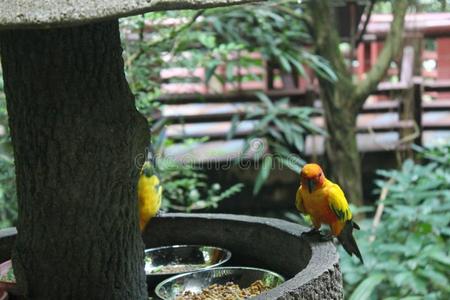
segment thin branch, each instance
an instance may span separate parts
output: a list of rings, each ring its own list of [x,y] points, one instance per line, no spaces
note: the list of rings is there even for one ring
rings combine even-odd
[[[355,85],[356,86],[355,97],[355,102],[351,104],[354,111],[359,111],[369,94],[374,90],[385,74],[393,57],[398,53],[401,47],[404,28],[404,21],[408,5],[408,0],[397,0],[393,8],[394,19],[391,25],[391,29],[385,41],[384,46],[377,60],[376,65],[372,66],[365,79]]]
[[[374,217],[371,230],[372,232],[369,238],[369,242],[371,243],[375,240],[376,236],[376,228],[379,226],[384,209],[384,200],[385,200],[387,196],[389,191],[389,187],[395,182],[395,180],[392,176],[384,187],[383,187],[379,197],[377,209]]]
[[[136,60],[145,53],[147,48],[148,49],[154,47],[159,44],[167,41],[176,37],[177,35],[186,30],[194,23],[195,23],[198,18],[203,14],[205,10],[200,10],[195,13],[195,14],[188,22],[177,28],[173,30],[167,35],[156,40],[150,41],[146,43],[136,52],[128,58],[126,63],[128,67],[129,66]]]
[[[367,28],[373,9],[376,0],[371,0],[368,7],[367,11],[365,15],[365,18],[363,26],[358,32],[355,43],[355,50],[361,42],[365,33],[366,33]]]

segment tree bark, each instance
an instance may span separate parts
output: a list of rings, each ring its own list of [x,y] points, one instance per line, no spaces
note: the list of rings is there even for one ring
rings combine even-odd
[[[346,64],[343,56],[339,48],[340,39],[336,30],[333,26],[332,17],[332,13],[330,4],[327,0],[309,1],[310,12],[313,22],[316,53],[321,56],[327,59],[337,75],[338,79],[338,83],[330,82],[329,80],[319,77],[320,89],[320,96],[324,109],[324,115],[327,127],[328,135],[326,142],[326,156],[330,166],[330,177],[338,183],[344,191],[348,200],[357,205],[363,205],[362,192],[362,179],[360,161],[356,140],[356,113],[350,109],[352,101],[354,97],[354,87],[352,81],[352,76]]]
[[[16,167],[19,211],[17,240],[13,254],[13,264],[19,286],[29,299],[147,299],[143,259],[143,244],[138,227],[136,186],[139,170],[134,159],[143,153],[149,139],[146,120],[135,110],[134,101],[124,75],[117,20],[72,28],[41,30],[6,31],[0,34],[2,61],[8,112]]]

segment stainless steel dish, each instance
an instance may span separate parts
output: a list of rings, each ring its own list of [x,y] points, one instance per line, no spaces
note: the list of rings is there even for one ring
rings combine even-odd
[[[225,249],[213,246],[197,245],[175,245],[169,246],[146,249],[145,252],[145,271],[149,288],[154,287],[154,285],[171,276],[184,273],[215,267],[225,263],[231,258],[231,252]]]
[[[205,288],[213,284],[224,284],[231,282],[238,284],[241,288],[245,288],[249,286],[255,281],[260,280],[269,288],[274,288],[285,281],[282,276],[274,272],[264,269],[244,267],[217,267],[215,268],[174,276],[167,279],[157,285],[155,292],[157,296],[165,300],[174,300],[177,296],[183,294],[186,290],[195,293],[201,292]]]

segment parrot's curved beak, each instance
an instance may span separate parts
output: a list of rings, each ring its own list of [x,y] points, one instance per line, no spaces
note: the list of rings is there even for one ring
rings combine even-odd
[[[307,181],[307,185],[309,193],[312,193],[315,188],[316,184],[316,182],[312,179],[308,179]]]

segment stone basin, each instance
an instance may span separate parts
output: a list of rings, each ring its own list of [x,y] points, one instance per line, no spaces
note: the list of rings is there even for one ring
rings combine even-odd
[[[301,235],[308,228],[289,222],[277,219],[225,214],[193,214],[169,213],[153,219],[143,233],[143,238],[146,248],[177,244],[207,244],[226,248],[232,252],[232,258],[227,265],[240,266],[248,266],[268,269],[283,275],[287,281],[276,288],[251,299],[259,300],[278,299],[276,300],[303,299],[325,300],[330,299],[343,299],[343,293],[342,278],[338,263],[339,258],[335,246],[330,242],[320,242],[311,237],[306,237]],[[15,229],[0,230],[0,262],[9,259],[16,232]]]
[[[304,231],[310,229],[293,223],[277,219],[225,214],[188,214],[174,213],[155,218],[150,222],[143,234],[143,238],[147,248],[175,244],[201,244],[219,246],[232,251],[232,257],[227,265],[256,267],[272,270],[284,276],[287,281],[278,287],[251,299],[260,300],[275,299],[279,300],[296,299],[343,299],[343,292],[342,279],[338,264],[338,256],[335,246],[330,242],[319,242],[313,238],[301,236]]]

